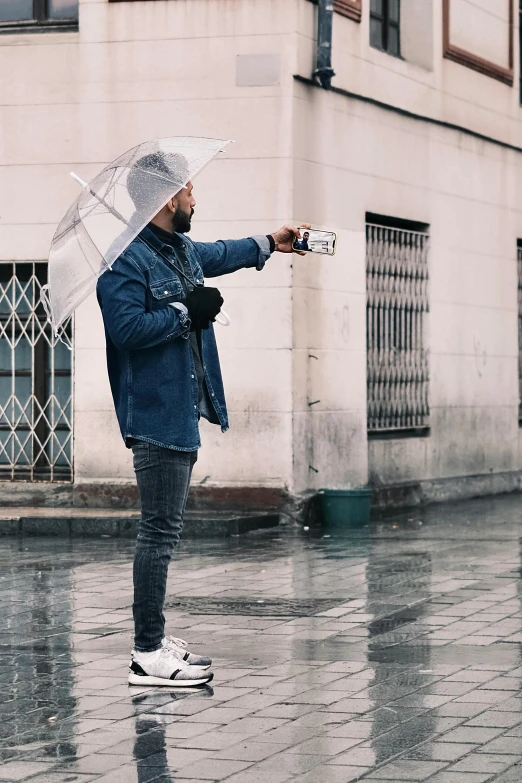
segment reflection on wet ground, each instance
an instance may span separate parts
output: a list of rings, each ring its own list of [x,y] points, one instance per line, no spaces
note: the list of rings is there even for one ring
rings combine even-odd
[[[3,684],[0,711],[0,780],[46,783],[99,780],[108,783],[186,782],[191,781],[338,783],[359,780],[446,783],[522,783],[522,674],[521,499],[514,497],[388,516],[367,530],[348,534],[278,531],[236,539],[183,543],[171,568],[167,612],[168,632],[189,639],[191,647],[214,655],[214,687],[192,691],[129,688],[126,678],[132,628],[130,615],[133,542],[105,539],[68,541],[47,539],[0,539],[0,678]]]

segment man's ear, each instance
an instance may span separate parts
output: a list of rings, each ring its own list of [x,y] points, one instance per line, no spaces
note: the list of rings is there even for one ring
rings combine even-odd
[[[178,204],[177,203],[177,199],[178,198],[174,197],[168,201],[166,205],[169,211],[173,214],[176,212]]]

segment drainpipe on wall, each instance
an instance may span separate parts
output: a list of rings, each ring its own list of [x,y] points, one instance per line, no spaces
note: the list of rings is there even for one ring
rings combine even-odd
[[[332,65],[332,34],[333,12],[333,0],[318,0],[318,29],[317,52],[317,66],[313,75],[320,83],[323,89],[327,90],[331,88],[331,83],[332,79],[335,75]]]

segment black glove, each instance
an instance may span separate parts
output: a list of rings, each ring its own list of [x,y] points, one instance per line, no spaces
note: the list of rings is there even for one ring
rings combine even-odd
[[[187,308],[189,316],[191,320],[191,331],[198,329],[208,329],[211,322],[214,322],[224,302],[218,288],[197,286],[187,296],[183,303]]]

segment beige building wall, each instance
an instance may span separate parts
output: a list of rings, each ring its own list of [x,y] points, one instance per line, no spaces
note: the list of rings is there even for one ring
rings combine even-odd
[[[337,230],[339,251],[334,258],[273,257],[262,274],[249,269],[218,281],[234,323],[228,330],[216,325],[232,427],[227,436],[203,423],[203,446],[194,476],[195,482],[217,485],[286,487],[293,492],[311,488],[379,484],[519,470],[516,239],[522,236],[520,152],[443,125],[461,126],[514,147],[522,144],[518,89],[444,57],[443,0],[402,0],[402,60],[369,47],[368,0],[363,0],[361,22],[334,15],[334,86],[369,100],[322,91],[293,77],[311,78],[315,58],[316,8],[307,0],[170,0],[110,3],[105,0],[80,0],[80,33],[0,36],[0,260],[44,260],[57,222],[78,191],[67,173],[72,169],[88,180],[110,159],[144,139],[169,135],[201,135],[235,139],[235,144],[197,179],[194,238],[207,240],[270,232],[289,220]],[[367,442],[366,428],[365,215],[367,211],[431,224],[430,272],[431,430],[430,437]],[[75,334],[75,482],[132,482],[131,458],[120,439],[106,377],[103,330],[93,296],[77,312]],[[479,54],[508,69],[508,17],[495,22],[495,36]],[[452,16],[448,34],[455,46],[470,46],[467,9]],[[480,32],[483,14],[472,21]]]
[[[291,140],[292,82],[288,43],[294,28],[296,1],[217,3],[213,0],[161,1],[153,3],[80,2],[80,33],[0,37],[1,144],[0,251],[3,260],[45,259],[55,226],[78,189],[67,175],[71,168],[88,180],[110,159],[144,139],[172,135],[212,136],[235,139],[235,145],[197,179],[198,208],[193,235],[195,239],[233,238],[274,231],[291,217]],[[194,480],[208,483],[289,486],[292,482],[292,303],[290,259],[276,256],[262,274],[250,269],[215,283],[222,288],[234,325],[227,330],[217,326],[232,427],[227,437],[211,426],[202,426],[204,445]],[[121,442],[106,376],[101,318],[93,295],[77,312],[75,330],[75,391],[74,454],[76,482],[133,480],[131,455]]]
[[[378,486],[413,481],[496,474],[520,469],[518,410],[517,238],[522,236],[520,185],[522,169],[520,152],[505,146],[521,144],[521,113],[518,89],[443,57],[443,3],[435,0],[415,9],[417,48],[412,47],[412,17],[406,18],[412,3],[402,3],[403,61],[369,47],[369,18],[364,12],[360,24],[336,15],[334,22],[334,85],[348,94],[325,93],[301,83],[296,83],[294,127],[295,214],[309,214],[311,220],[353,231],[361,230],[368,212],[430,224],[430,307],[429,324],[431,432],[428,437],[368,441],[369,482]],[[298,74],[307,78],[313,69],[315,45],[314,10],[303,4],[298,49]],[[508,67],[508,16],[496,20],[496,52],[478,50],[478,54]],[[463,20],[460,7],[450,26],[451,43],[470,45],[470,19]],[[359,350],[365,350],[365,311],[354,303],[348,305],[360,337]],[[483,39],[484,11],[478,9],[475,33],[478,42]],[[357,385],[362,400],[361,380],[354,371],[347,400]],[[460,126],[494,140],[490,142],[449,126]],[[362,268],[362,259],[355,254],[350,261]],[[518,84],[518,71],[515,67],[514,84]]]

